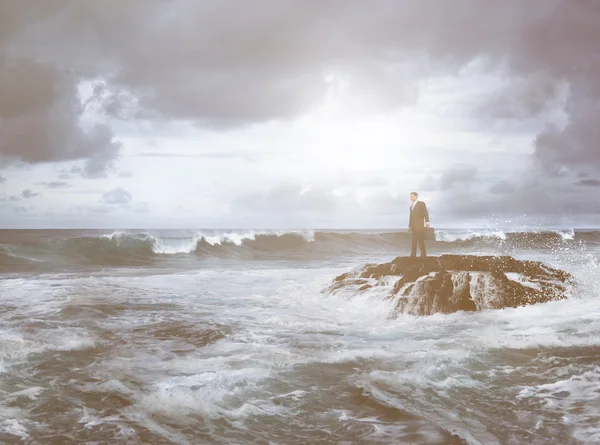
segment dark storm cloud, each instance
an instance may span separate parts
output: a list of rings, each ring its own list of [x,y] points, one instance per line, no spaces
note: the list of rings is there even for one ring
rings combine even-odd
[[[365,14],[365,3],[333,1],[326,2],[260,1],[251,4],[228,1],[199,2],[182,0],[171,2],[154,1],[94,4],[90,2],[75,2],[56,21],[62,29],[93,28],[96,33],[86,32],[82,39],[61,42],[71,48],[61,58],[82,54],[80,44],[92,50],[102,62],[90,63],[85,67],[93,71],[108,67],[113,69],[97,73],[100,78],[89,104],[115,117],[185,119],[214,126],[237,125],[274,119],[295,117],[323,99],[328,87],[326,75],[336,75],[351,82],[362,106],[379,112],[415,100],[417,91],[415,81],[422,69],[406,58],[408,52],[419,58],[423,48],[409,41],[407,47],[399,46],[403,39],[398,29],[407,28],[413,18],[408,17],[425,11],[412,11],[410,4],[379,2]]]
[[[98,125],[85,131],[78,125],[82,110],[77,101],[77,79],[69,73],[60,72],[56,67],[39,62],[7,58],[2,58],[0,54],[0,131],[0,154],[9,159],[21,160],[30,163],[48,162],[83,159],[87,160],[84,174],[91,177],[101,175],[117,154],[119,147],[113,140],[113,135],[106,125]]]
[[[82,77],[74,70],[79,63],[66,65],[53,61],[51,55],[45,52],[44,47],[55,44],[63,38],[73,37],[71,29],[65,29],[62,36],[55,32],[48,32],[46,26],[69,2],[49,0],[41,4],[37,2],[2,0],[0,4],[0,110],[0,158],[4,157],[4,162],[19,161],[30,163],[51,162],[82,159],[87,162],[83,174],[91,177],[98,176],[109,166],[118,152],[119,146],[114,142],[112,132],[106,125],[98,124],[84,130],[79,121],[83,112],[78,96],[77,86]],[[37,46],[29,48],[24,44],[31,32],[37,33]]]
[[[528,76],[520,76],[516,75],[505,80],[503,85],[494,91],[483,101],[475,106],[474,110],[478,117],[492,119],[504,119],[516,121],[536,117],[558,106],[565,85],[543,72],[533,73]]]
[[[167,119],[187,119],[210,124],[237,124],[296,116],[322,98],[327,88],[324,76],[338,73],[353,83],[364,104],[378,110],[414,100],[416,91],[411,81],[420,73],[443,73],[442,67],[457,68],[475,57],[488,54],[499,59],[514,49],[513,40],[525,37],[526,26],[537,17],[536,9],[552,10],[553,4],[537,2],[526,8],[514,0],[506,5],[483,5],[474,1],[440,5],[438,1],[400,2],[378,1],[368,5],[359,1],[260,1],[254,2],[177,0],[171,2],[131,0],[127,2],[107,1],[100,3],[82,0],[47,2],[45,12],[35,13],[8,0],[4,5],[9,18],[39,25],[25,33],[13,32],[13,40],[20,42],[27,53],[34,54],[40,50],[37,39],[46,37],[43,48],[80,75],[99,79],[88,105],[100,106],[108,114],[119,117],[159,117]],[[31,8],[37,8],[37,2],[24,2]],[[47,91],[40,100],[51,101]]]
[[[130,203],[132,197],[131,193],[124,189],[119,187],[108,192],[104,193],[100,200],[103,204],[118,205],[124,205]]]

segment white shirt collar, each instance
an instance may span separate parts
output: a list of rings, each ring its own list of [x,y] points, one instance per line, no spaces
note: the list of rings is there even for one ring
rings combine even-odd
[[[416,200],[412,203],[411,208],[414,208],[419,201],[419,199]]]

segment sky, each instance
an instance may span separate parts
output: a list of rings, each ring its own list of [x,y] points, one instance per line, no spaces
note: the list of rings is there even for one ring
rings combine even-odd
[[[384,0],[255,0],[244,2],[229,0],[0,0],[0,228],[406,228],[408,221],[409,193],[416,190],[428,205],[433,227],[599,227],[600,221],[600,3],[593,0],[420,1]]]

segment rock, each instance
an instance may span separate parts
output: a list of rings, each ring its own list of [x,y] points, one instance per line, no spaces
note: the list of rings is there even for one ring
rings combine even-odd
[[[509,256],[442,255],[438,257],[414,258],[400,256],[389,263],[379,264],[368,264],[336,277],[327,290],[331,293],[345,291],[354,294],[372,290],[389,290],[383,297],[395,300],[394,313],[406,313],[417,315],[430,315],[436,313],[450,313],[458,311],[471,311],[521,306],[547,302],[566,298],[567,287],[574,284],[572,276],[566,272],[552,268],[538,261],[521,261]]]

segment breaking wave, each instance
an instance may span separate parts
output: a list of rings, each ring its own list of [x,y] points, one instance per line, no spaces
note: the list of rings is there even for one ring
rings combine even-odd
[[[99,236],[87,236],[71,238],[64,241],[60,247],[63,253],[83,258],[95,264],[125,265],[148,264],[159,258],[191,255],[224,257],[231,256],[241,256],[252,253],[286,251],[300,248],[307,243],[314,242],[313,232],[301,233],[294,233],[237,232],[233,231],[213,234],[198,233],[175,236],[161,236],[149,233],[138,233],[116,232]]]
[[[532,248],[537,249],[550,248],[568,241],[600,241],[600,232],[577,232],[573,230],[555,231],[527,231],[521,232],[499,231],[481,231],[461,232],[455,233],[451,232],[439,231],[436,235],[436,241],[461,245],[475,245],[498,246],[502,245],[517,248]]]
[[[38,262],[76,261],[85,264],[108,265],[149,265],[161,259],[181,257],[259,259],[274,256],[295,258],[362,253],[371,251],[396,252],[407,249],[411,242],[411,236],[408,232],[392,231],[242,231],[168,231],[144,232],[120,231],[109,233],[74,235],[59,237],[50,235],[37,241],[36,245],[0,244],[0,265],[18,268]],[[504,251],[512,249],[549,249],[580,244],[600,245],[600,231],[580,231],[570,230],[517,232],[503,231],[477,231],[437,230],[435,241],[429,241],[428,245],[431,250],[450,251],[468,248]],[[26,247],[26,254],[19,252]]]

